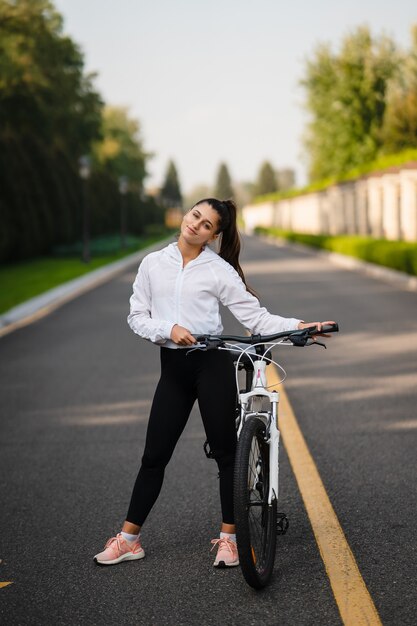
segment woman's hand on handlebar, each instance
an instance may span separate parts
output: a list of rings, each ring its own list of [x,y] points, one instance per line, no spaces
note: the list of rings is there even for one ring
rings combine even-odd
[[[179,345],[187,346],[197,343],[195,337],[191,334],[189,330],[177,324],[175,324],[172,329],[170,337],[173,342]]]
[[[298,329],[301,330],[306,329],[310,327],[316,327],[318,332],[315,336],[320,336],[330,338],[331,336],[330,334],[326,334],[319,332],[321,331],[323,326],[332,325],[336,323],[337,322],[331,321],[325,321],[321,322],[300,322],[298,325]]]

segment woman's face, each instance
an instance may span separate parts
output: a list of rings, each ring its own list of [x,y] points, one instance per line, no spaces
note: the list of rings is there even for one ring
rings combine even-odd
[[[218,236],[217,232],[219,225],[219,214],[207,203],[202,203],[194,207],[188,212],[184,216],[181,227],[181,235],[186,242],[192,245],[198,245],[203,246],[215,240]]]

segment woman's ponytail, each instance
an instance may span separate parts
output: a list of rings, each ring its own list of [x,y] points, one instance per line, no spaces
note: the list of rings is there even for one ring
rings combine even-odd
[[[219,223],[220,243],[219,256],[229,263],[238,273],[249,292],[257,297],[255,292],[248,286],[242,269],[239,262],[239,258],[241,247],[241,241],[237,225],[237,207],[234,201],[230,199],[221,201],[214,198],[208,198],[200,201],[196,204],[208,203],[218,213],[220,218]]]

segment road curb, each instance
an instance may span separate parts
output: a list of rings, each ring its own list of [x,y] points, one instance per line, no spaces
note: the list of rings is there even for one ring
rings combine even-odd
[[[395,285],[400,288],[410,291],[417,292],[417,278],[408,274],[378,265],[360,260],[356,258],[325,250],[318,249],[298,243],[290,242],[285,239],[262,235],[259,238],[269,244],[281,247],[287,247],[292,248],[301,252],[312,253],[325,258],[334,264],[347,269],[361,272],[365,274]]]
[[[66,303],[110,280],[130,267],[136,265],[149,253],[162,247],[172,240],[172,236],[167,239],[160,241],[155,244],[121,259],[92,271],[85,275],[74,279],[51,289],[10,309],[0,316],[0,338],[47,315]]]

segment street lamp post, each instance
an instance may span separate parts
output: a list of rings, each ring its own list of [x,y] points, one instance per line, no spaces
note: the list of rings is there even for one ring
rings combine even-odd
[[[89,155],[84,155],[79,158],[79,174],[82,180],[82,193],[83,215],[83,240],[82,259],[84,263],[89,263],[90,259],[90,210],[87,189],[87,182],[90,176],[91,170],[91,161]]]
[[[124,249],[126,248],[126,230],[127,232],[126,224],[127,220],[126,211],[126,197],[128,190],[129,184],[127,176],[120,176],[119,179],[120,205],[120,236],[121,248]]]

